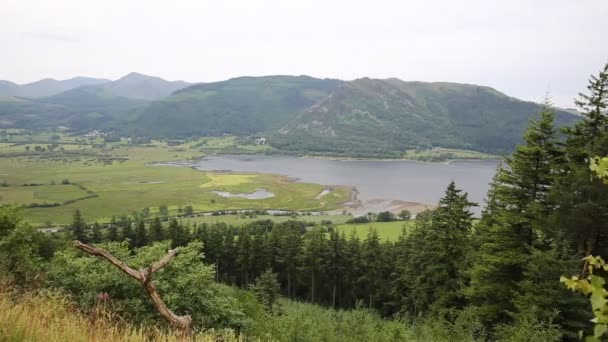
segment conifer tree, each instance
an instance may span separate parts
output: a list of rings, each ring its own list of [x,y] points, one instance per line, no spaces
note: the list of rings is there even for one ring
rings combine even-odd
[[[79,209],[76,209],[74,214],[73,221],[70,227],[71,232],[73,239],[78,240],[84,243],[88,243],[90,241],[88,232],[88,228],[86,223],[83,218]]]
[[[337,299],[341,297],[339,292],[340,290],[340,286],[344,279],[343,279],[345,271],[344,262],[344,256],[345,240],[341,238],[340,234],[333,229],[330,233],[329,242],[326,264],[326,272],[331,278],[331,306],[335,308],[337,303]]]
[[[580,94],[577,104],[582,113],[583,117],[574,127],[566,130],[567,138],[565,145],[565,155],[558,171],[557,184],[552,197],[558,204],[558,209],[554,220],[560,233],[573,243],[576,250],[581,256],[594,255],[604,255],[608,250],[608,220],[606,216],[608,209],[608,189],[601,185],[601,181],[592,175],[588,167],[591,158],[600,155],[608,155],[608,62],[598,76],[590,76],[587,94]]]
[[[163,241],[165,238],[165,234],[164,229],[160,220],[158,216],[156,216],[152,221],[150,226],[149,237],[150,241],[156,242],[157,241]]]
[[[101,227],[99,223],[97,222],[95,222],[92,228],[92,232],[90,242],[94,243],[98,243],[102,242],[103,238],[102,232],[101,231]]]
[[[239,232],[237,244],[237,263],[240,273],[241,284],[244,288],[248,286],[249,282],[250,271],[252,267],[253,257],[251,236],[249,226],[242,226]]]
[[[108,235],[107,237],[109,241],[117,241],[119,240],[118,227],[118,222],[117,224],[116,219],[113,215],[108,231]]]
[[[140,218],[137,225],[136,229],[134,233],[134,237],[133,246],[136,248],[142,247],[148,244],[149,242],[148,235],[145,224],[144,220]]]
[[[316,227],[305,234],[304,247],[302,257],[302,264],[310,281],[310,299],[311,303],[315,303],[317,296],[316,298],[318,284],[320,280],[322,270],[324,266],[326,255],[326,242],[324,232],[318,227]]]
[[[466,291],[471,302],[481,310],[481,317],[488,327],[495,323],[502,323],[511,321],[509,313],[514,311],[513,297],[518,289],[518,284],[524,277],[524,270],[534,244],[547,233],[543,225],[554,206],[548,195],[555,182],[554,168],[560,157],[555,130],[553,126],[554,112],[546,100],[540,115],[540,119],[532,120],[524,135],[524,144],[517,147],[513,155],[505,160],[506,166],[499,168],[489,191],[488,205],[477,228],[474,243],[477,248],[470,273],[471,277],[471,285]]]
[[[121,237],[123,241],[129,241],[129,244],[130,248],[134,248],[135,238],[135,233],[132,226],[133,224],[130,218],[123,216],[120,221],[119,225],[120,225],[122,229],[121,233]]]
[[[470,233],[472,225],[472,213],[469,208],[474,204],[469,201],[467,194],[456,188],[456,184],[452,181],[448,186],[444,197],[440,199],[438,208],[430,218],[421,217],[417,221],[417,225],[406,239],[407,243],[403,242],[399,245],[405,251],[398,251],[398,263],[399,271],[404,273],[397,280],[397,287],[410,291],[399,301],[408,307],[401,309],[417,315],[422,313],[447,314],[464,306],[464,301],[462,291],[467,279],[465,272],[467,264],[467,258],[470,245]]]
[[[382,280],[380,277],[383,260],[382,259],[382,253],[379,236],[375,229],[370,228],[366,239],[363,244],[362,251],[362,256],[363,276],[361,280],[366,289],[366,297],[369,308],[375,308],[375,301],[379,295],[380,291],[379,290]]]

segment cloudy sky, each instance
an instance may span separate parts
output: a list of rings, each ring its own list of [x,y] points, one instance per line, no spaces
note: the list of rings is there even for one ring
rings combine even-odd
[[[423,0],[414,1],[398,0],[309,0],[303,1],[255,0],[183,0],[2,0],[0,7],[0,78],[23,84],[47,77],[63,79],[81,75],[116,79],[131,71],[159,76],[170,80],[215,81],[243,75],[301,74],[350,80],[364,76],[378,78],[396,77],[406,80],[461,82],[488,85],[515,97],[537,101],[548,91],[559,106],[572,106],[572,98],[585,87],[589,74],[596,73],[608,59],[608,0],[512,0],[504,1],[470,0],[453,1]]]

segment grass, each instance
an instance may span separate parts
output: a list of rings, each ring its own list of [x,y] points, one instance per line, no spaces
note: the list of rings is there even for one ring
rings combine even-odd
[[[79,184],[96,193],[98,197],[90,198],[66,205],[49,208],[28,208],[23,210],[23,214],[34,226],[69,223],[75,210],[80,209],[88,221],[108,222],[112,216],[129,215],[148,207],[154,216],[160,205],[167,205],[171,214],[177,214],[178,208],[191,204],[195,211],[207,211],[241,209],[331,210],[337,208],[349,198],[349,188],[339,188],[319,200],[313,198],[325,188],[321,185],[292,182],[284,177],[274,175],[202,172],[185,167],[148,165],[155,162],[190,159],[201,156],[201,152],[189,148],[185,145],[169,146],[160,142],[154,142],[148,146],[109,144],[104,148],[88,145],[75,151],[33,152],[15,156],[0,150],[0,183],[5,182],[11,187],[0,189],[3,203],[29,204],[36,198],[54,202],[58,199],[69,198],[76,195],[57,191],[50,184],[59,183],[64,179]],[[210,191],[222,190],[234,193],[251,192],[262,188],[276,194],[272,198],[257,200],[238,198],[224,198]],[[39,194],[13,190],[13,186],[32,183],[50,185]],[[18,151],[25,151],[22,145]]]
[[[393,221],[391,222],[374,222],[358,224],[343,224],[336,226],[336,230],[343,231],[348,235],[355,231],[357,235],[360,239],[365,239],[371,229],[376,229],[381,240],[386,241],[397,241],[404,227],[407,229],[413,226],[414,221]]]
[[[45,203],[63,203],[70,200],[74,200],[85,197],[89,195],[86,191],[75,185],[70,184],[66,185],[61,184],[59,185],[27,186],[6,187],[0,188],[0,205],[11,204],[29,204],[36,203],[40,204]]]
[[[175,334],[156,328],[140,328],[124,323],[113,321],[110,313],[104,310],[100,310],[93,314],[87,315],[77,311],[64,297],[53,295],[31,295],[23,297],[16,301],[5,293],[0,293],[0,341],[22,341],[39,342],[72,341],[77,342],[100,341],[138,341],[182,341]],[[242,341],[230,333],[220,334],[206,333],[200,333],[195,336],[195,341]]]
[[[204,216],[189,218],[183,218],[181,223],[193,225],[205,223],[209,224],[222,222],[234,226],[241,226],[255,221],[264,220],[271,220],[277,223],[293,220],[316,223],[320,223],[328,220],[335,224],[342,224],[353,217],[349,215],[331,215],[297,216],[293,217],[289,216],[262,215],[258,215],[254,217],[243,217],[240,215],[223,215],[221,216]]]
[[[451,159],[501,159],[501,156],[470,150],[455,149],[441,148],[435,148],[432,150],[428,149],[424,150],[406,150],[403,158],[405,159],[429,161],[443,161]]]

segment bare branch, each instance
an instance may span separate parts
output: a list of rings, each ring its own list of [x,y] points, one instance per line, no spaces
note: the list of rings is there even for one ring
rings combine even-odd
[[[177,249],[169,250],[169,251],[162,259],[155,263],[150,266],[149,269],[150,275],[159,270],[168,264],[173,258],[179,254],[179,249],[175,248]]]
[[[113,255],[106,251],[83,243],[77,240],[74,240],[73,243],[75,247],[88,253],[92,255],[104,258],[121,270],[128,275],[142,282],[145,281],[141,273],[131,268],[123,262],[114,257]]]
[[[162,259],[146,268],[139,271],[134,270],[105,250],[85,244],[77,240],[73,241],[75,247],[91,255],[103,258],[107,260],[112,264],[128,275],[138,280],[143,286],[146,292],[152,301],[159,314],[174,327],[181,331],[182,335],[187,338],[191,335],[191,316],[187,315],[183,316],[179,316],[173,313],[166,305],[160,296],[151,280],[152,274],[165,266],[179,253],[178,249],[170,250]]]

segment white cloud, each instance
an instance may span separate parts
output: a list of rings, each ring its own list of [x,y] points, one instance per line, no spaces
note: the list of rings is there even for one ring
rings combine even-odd
[[[0,41],[3,51],[0,55],[0,79],[27,82],[46,77],[63,79],[78,75],[117,78],[133,70],[170,79],[184,79],[190,81],[214,81],[242,75],[297,74],[348,79],[363,77],[395,77],[408,80],[465,82],[492,86],[513,96],[534,100],[542,98],[548,88],[559,105],[570,106],[572,98],[585,87],[588,75],[594,73],[608,60],[608,2],[601,0],[577,2],[563,0],[459,1],[396,1],[384,0],[362,1],[328,0],[286,1],[213,1],[193,0],[171,1],[117,0],[95,1],[67,0],[4,0],[0,14]]]

